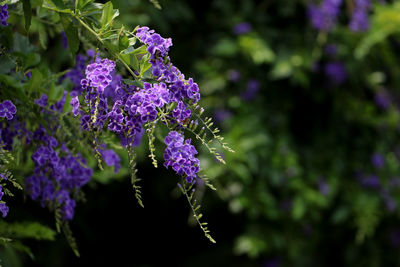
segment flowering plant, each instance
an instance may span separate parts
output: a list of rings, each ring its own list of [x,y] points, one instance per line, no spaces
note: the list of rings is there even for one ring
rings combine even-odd
[[[99,169],[103,171],[103,163],[114,168],[117,173],[121,166],[121,158],[111,147],[120,147],[128,156],[131,181],[139,204],[144,206],[135,166],[136,149],[146,134],[148,140],[149,156],[155,168],[159,167],[156,155],[156,137],[162,136],[165,148],[163,165],[167,168],[171,167],[181,179],[178,186],[189,202],[195,219],[209,240],[214,242],[205,223],[200,221],[201,217],[194,195],[197,182],[201,180],[211,188],[215,189],[202,174],[198,153],[190,138],[198,139],[219,162],[226,163],[214,143],[227,151],[234,152],[218,133],[210,118],[203,116],[204,109],[199,105],[200,89],[192,78],[188,78],[175,66],[168,54],[173,41],[169,38],[164,38],[147,27],[137,27],[131,31],[122,26],[114,27],[115,18],[120,14],[110,2],[102,4],[89,0],[64,1],[58,0],[28,1],[1,1],[1,20],[3,26],[0,30],[1,48],[1,57],[6,63],[0,74],[1,93],[0,115],[1,173],[0,200],[3,195],[3,188],[9,180],[15,187],[23,190],[33,200],[40,200],[41,205],[48,208],[55,213],[58,231],[63,230],[73,250],[78,254],[77,247],[68,223],[74,216],[74,210],[78,201],[84,200],[82,188],[89,182],[93,174],[91,157],[95,157]],[[41,30],[44,24],[49,24],[48,32],[61,35],[63,47],[69,49],[75,59],[75,68],[52,74],[50,62],[47,69],[41,59],[36,47],[29,42],[29,36],[35,36],[36,31],[30,32],[30,28],[37,28],[41,46],[46,47],[47,43]],[[18,161],[13,166],[8,159],[18,151],[24,151],[23,161],[32,167],[15,180],[7,168],[10,164],[18,173]],[[26,37],[18,33],[13,36],[13,30],[22,31],[15,17],[23,15]],[[9,211],[8,206],[2,200],[0,208],[4,218]],[[86,54],[76,54],[85,50]],[[11,197],[11,191],[5,191]],[[12,16],[8,22],[9,12]]]

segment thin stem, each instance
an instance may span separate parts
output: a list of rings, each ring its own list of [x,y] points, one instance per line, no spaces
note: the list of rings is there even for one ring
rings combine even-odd
[[[72,16],[76,19],[77,19],[80,24],[86,28],[89,32],[93,34],[100,43],[104,46],[105,46],[104,42],[100,36],[99,34],[98,34],[78,16],[74,13],[71,13]],[[122,58],[121,59],[120,55],[116,54],[111,51],[109,51],[112,55],[118,59],[136,80],[138,79],[138,77]]]

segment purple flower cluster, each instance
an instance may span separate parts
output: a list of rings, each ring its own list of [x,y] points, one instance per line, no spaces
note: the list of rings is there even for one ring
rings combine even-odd
[[[378,176],[374,174],[366,176],[363,175],[359,177],[360,183],[362,187],[366,188],[375,189],[379,189],[381,186],[380,180]]]
[[[329,44],[325,46],[325,54],[327,54],[329,56],[333,56],[337,55],[338,51],[338,47],[334,44]]]
[[[360,32],[367,31],[369,28],[369,22],[368,13],[371,7],[371,1],[369,0],[355,0],[355,8],[353,12],[351,21],[349,26],[352,31],[356,32]]]
[[[150,55],[149,61],[152,65],[152,75],[157,79],[156,83],[143,82],[143,88],[122,83],[122,76],[115,74],[115,62],[108,59],[98,58],[86,67],[85,75],[80,82],[81,90],[75,90],[83,95],[84,103],[79,101],[79,95],[74,96],[70,102],[73,114],[81,119],[81,125],[84,130],[95,130],[99,131],[104,128],[118,135],[123,146],[128,147],[138,145],[144,132],[144,128],[149,123],[161,122],[175,124],[179,128],[189,121],[192,115],[191,104],[199,101],[200,97],[199,88],[192,78],[186,80],[184,75],[170,63],[168,52],[172,42],[170,38],[166,39],[146,27],[137,28],[136,37],[147,46],[147,51]],[[167,146],[164,157],[166,167],[171,166],[180,175],[184,175],[188,182],[193,182],[197,176],[199,169],[199,160],[195,158],[196,150],[190,143],[190,139],[185,141],[183,136],[174,131],[165,138]],[[100,147],[99,151],[107,165],[112,166],[118,171],[120,164],[120,159],[114,151]]]
[[[40,199],[42,206],[47,206],[53,209],[58,208],[61,212],[64,220],[71,220],[74,215],[74,210],[76,203],[72,196],[76,192],[84,185],[88,183],[92,175],[92,170],[86,164],[86,160],[79,155],[74,156],[63,143],[61,146],[58,141],[53,137],[48,135],[42,126],[33,134],[35,140],[42,143],[32,155],[32,159],[35,165],[34,174],[25,180],[25,184],[30,196],[33,200]]]
[[[320,193],[325,196],[329,194],[331,190],[330,186],[326,181],[326,180],[322,178],[318,180],[318,188]]]
[[[9,16],[8,9],[8,5],[6,4],[2,5],[4,6],[0,6],[0,21],[2,26],[6,26],[8,25],[7,20]]]
[[[341,62],[335,61],[337,62],[329,62],[325,64],[324,69],[326,75],[329,79],[331,84],[339,85],[343,83],[347,78],[347,72],[344,64]]]
[[[186,102],[196,103],[200,98],[199,88],[192,78],[186,80],[182,73],[170,63],[168,52],[172,42],[170,38],[165,39],[158,34],[146,27],[138,28],[136,34],[139,40],[147,45],[147,51],[150,55],[150,62],[152,66],[152,73],[157,79],[158,83],[151,84],[145,82],[142,88],[123,84],[121,76],[114,73],[116,63],[110,60],[97,58],[95,62],[88,65],[85,71],[85,77],[80,81],[81,89],[86,105],[82,106],[77,95],[70,102],[73,108],[73,114],[76,116],[80,114],[81,124],[84,130],[101,129],[105,126],[111,131],[119,135],[124,146],[130,146],[138,143],[143,133],[143,125],[157,120],[161,109],[167,104],[174,104],[173,109],[168,119],[173,123],[181,125],[191,117],[192,113]]]
[[[0,143],[3,147],[3,149],[10,151],[11,151],[13,147],[14,139],[16,137],[20,139],[25,137],[26,139],[26,143],[30,143],[29,132],[25,127],[25,124],[18,121],[14,119],[15,120],[7,121],[4,123],[0,123]]]
[[[256,96],[260,88],[260,82],[254,79],[250,79],[247,83],[246,91],[245,91],[241,94],[241,98],[244,100],[249,101],[253,100]]]
[[[216,109],[214,115],[216,122],[221,123],[222,123],[227,120],[231,118],[232,116],[232,112],[228,110],[224,109]]]
[[[121,160],[119,156],[113,150],[109,149],[108,150],[104,149],[105,150],[101,150],[100,152],[107,166],[114,166],[115,173],[117,173],[119,170],[121,166],[120,163]]]
[[[392,98],[388,91],[384,89],[380,89],[375,95],[375,96],[374,100],[377,106],[382,109],[385,110],[389,109],[389,108],[392,103]]]
[[[1,200],[4,194],[3,189],[3,188],[0,184],[0,211],[2,214],[2,216],[3,218],[7,216],[9,209],[9,207],[4,203],[6,202],[2,201]],[[4,179],[3,177],[2,179]]]
[[[66,99],[67,91],[64,90],[63,96],[62,96],[60,100],[50,106],[49,108],[54,111],[58,112],[62,112]],[[43,108],[46,108],[48,104],[48,97],[46,94],[42,94],[40,98],[34,100],[34,103]],[[44,110],[46,109],[42,109],[42,113]]]
[[[35,100],[34,102],[36,102],[34,103],[42,107],[46,107],[47,106],[48,96],[46,94],[42,94],[40,98]]]
[[[331,31],[336,23],[337,17],[339,13],[341,4],[342,4],[342,0],[322,0],[321,4],[318,6],[314,4],[310,4],[308,10],[308,14],[311,20],[312,25],[315,29],[328,32]]]
[[[164,142],[167,146],[164,155],[164,165],[167,169],[170,165],[178,175],[185,176],[186,181],[189,183],[193,183],[195,180],[200,169],[200,162],[195,156],[198,152],[192,144],[190,138],[185,141],[183,135],[175,131],[171,131],[165,138]]]
[[[252,28],[250,24],[246,22],[242,22],[237,24],[233,27],[233,33],[237,35],[242,35],[247,33],[252,30]]]
[[[236,83],[237,82],[241,79],[241,73],[238,71],[234,69],[233,69],[228,72],[228,78],[227,76],[228,80],[229,80]]]
[[[194,102],[198,102],[200,98],[199,88],[192,78],[186,80],[184,75],[179,71],[179,69],[172,65],[168,56],[169,47],[172,46],[172,42],[170,38],[165,39],[147,27],[142,27],[137,29],[136,35],[140,41],[144,43],[148,46],[147,50],[150,54],[150,62],[152,65],[152,74],[160,81],[164,82],[167,86],[171,94],[171,100],[175,102],[183,101],[185,99],[191,100]]]
[[[17,110],[14,104],[9,100],[4,100],[0,105],[0,117],[7,118],[7,120],[12,120],[17,111]]]
[[[374,153],[371,157],[371,162],[375,168],[380,169],[384,167],[385,161],[384,157],[380,154],[378,153]]]
[[[86,79],[81,80],[81,84],[83,89],[86,87],[96,88],[98,93],[101,94],[103,93],[105,88],[111,84],[112,78],[112,74],[115,68],[115,62],[107,59],[102,59],[98,62],[90,63],[86,68],[85,75],[86,73]]]

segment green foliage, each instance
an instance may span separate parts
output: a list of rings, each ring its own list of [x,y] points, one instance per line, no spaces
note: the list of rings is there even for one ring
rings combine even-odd
[[[50,228],[36,222],[9,223],[2,221],[0,223],[0,236],[8,238],[12,241],[14,239],[20,239],[29,238],[39,240],[49,240],[51,241],[55,239],[56,232]]]
[[[216,243],[216,242],[212,237],[210,234],[210,230],[208,230],[208,223],[206,222],[202,222],[201,220],[203,216],[202,213],[199,213],[200,207],[201,207],[198,203],[197,205],[197,201],[194,197],[195,190],[193,186],[193,184],[187,184],[186,181],[182,181],[182,184],[178,184],[178,186],[181,190],[181,191],[185,196],[191,208],[194,217],[197,223],[200,227],[204,234],[212,243]]]

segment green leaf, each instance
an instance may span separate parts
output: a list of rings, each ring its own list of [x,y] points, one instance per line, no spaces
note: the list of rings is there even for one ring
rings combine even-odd
[[[35,53],[29,53],[26,57],[24,63],[24,68],[26,69],[30,67],[34,66],[40,63],[41,58],[39,54]]]
[[[122,54],[121,57],[124,61],[126,63],[130,66],[133,67],[134,70],[138,71],[139,69],[139,64],[137,59],[135,55],[133,54]]]
[[[371,26],[368,32],[360,42],[356,48],[354,54],[357,59],[361,59],[365,57],[369,52],[373,46],[386,40],[388,36],[400,32],[400,3],[396,2],[391,5],[382,5],[376,6],[374,14],[371,17]]]
[[[23,5],[23,9],[25,21],[25,27],[26,31],[30,31],[29,30],[31,24],[32,10],[30,0],[22,0]]]
[[[123,79],[123,82],[128,85],[133,85],[137,87],[143,88],[144,84],[143,82],[139,81],[132,80],[128,79]]]
[[[129,46],[129,38],[126,36],[122,36],[124,37],[119,38],[119,50],[122,50],[120,51],[127,49]]]
[[[73,55],[74,56],[75,56],[79,48],[79,43],[78,30],[71,20],[71,19],[68,15],[60,14],[61,23],[62,23],[64,30],[65,33],[67,37],[68,45]]]
[[[48,38],[46,30],[46,27],[42,24],[38,24],[39,41],[43,49],[47,49]]]
[[[34,51],[35,47],[32,45],[30,43],[27,37],[17,33],[18,34],[15,34],[13,42],[13,47],[15,52],[19,52],[25,55],[33,51]]]
[[[103,29],[103,30],[110,26],[114,18],[118,16],[119,14],[119,12],[116,8],[114,11],[111,1],[109,1],[103,6],[103,10],[102,15],[100,21],[101,29]]]
[[[80,11],[82,15],[86,17],[95,15],[96,14],[100,14],[102,13],[102,9],[104,5],[100,3],[94,3],[90,2],[83,6]]]
[[[9,224],[2,221],[0,223],[0,233],[5,236],[13,238],[30,238],[38,240],[55,240],[55,231],[48,227],[40,224],[36,222],[29,222],[15,223]]]
[[[33,69],[32,72],[32,77],[25,85],[24,83],[24,88],[26,89],[28,94],[30,94],[32,92],[40,92],[40,88],[44,80],[43,77],[42,73],[38,70],[37,69]]]
[[[118,46],[114,44],[109,40],[104,40],[104,41],[103,45],[111,52],[115,54],[118,54],[119,53]]]
[[[160,10],[162,9],[160,4],[159,4],[158,0],[149,0],[154,6],[156,8]]]
[[[5,56],[1,56],[0,59],[0,74],[4,74],[9,73],[14,67],[15,69],[15,64],[9,57]]]
[[[64,3],[62,0],[43,0],[43,7],[60,13],[66,13],[71,14],[72,12]]]
[[[150,56],[146,55],[142,57],[140,64],[140,75],[142,76],[147,70],[151,68],[152,64],[149,61],[149,57]]]
[[[89,3],[93,3],[93,0],[77,0],[76,4],[76,8],[81,11],[82,11],[84,7],[86,7]]]

